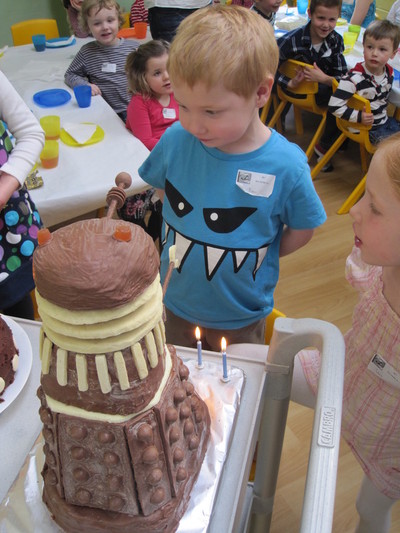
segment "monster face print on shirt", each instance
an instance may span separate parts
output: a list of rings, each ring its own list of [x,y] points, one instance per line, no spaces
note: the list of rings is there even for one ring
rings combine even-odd
[[[203,247],[206,273],[206,277],[210,281],[228,254],[231,254],[233,263],[232,268],[236,274],[251,254],[254,261],[253,280],[267,252],[269,243],[256,248],[240,248],[228,246],[229,235],[239,229],[246,220],[257,211],[256,207],[241,206],[228,208],[222,207],[200,207],[198,215],[198,224],[207,228],[216,234],[223,234],[226,238],[226,246],[220,247],[200,239],[193,233],[190,238],[183,235],[167,224],[164,245],[171,229],[175,230],[176,257],[179,261],[178,272],[181,272],[186,260],[195,244]],[[165,194],[173,212],[179,218],[183,218],[193,211],[194,207],[167,179],[165,187]],[[204,235],[205,231],[201,230],[200,234]]]

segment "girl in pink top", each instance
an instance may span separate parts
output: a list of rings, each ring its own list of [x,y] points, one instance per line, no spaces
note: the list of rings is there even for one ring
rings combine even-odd
[[[127,56],[126,69],[129,90],[133,95],[127,109],[126,127],[151,151],[166,129],[179,119],[179,108],[174,98],[167,70],[169,43],[161,40],[153,40],[142,45]],[[129,197],[119,212],[119,216],[124,219],[138,224],[148,231],[154,240],[160,237],[161,225],[161,201],[154,202],[154,190],[151,189],[143,193]],[[145,224],[145,214],[148,209],[153,210],[147,226]]]
[[[356,504],[360,518],[356,533],[389,533],[391,519],[390,515],[393,504],[400,499],[400,132],[381,142],[370,164],[364,197],[350,210],[355,236],[354,248],[346,263],[346,276],[351,285],[359,291],[360,299],[354,311],[352,327],[345,336],[346,352],[343,405],[342,434],[358,460],[365,474]],[[315,394],[318,384],[319,362],[319,351],[303,350],[295,364],[292,399],[310,406],[311,389]]]
[[[166,129],[178,120],[179,111],[178,106],[174,98],[167,69],[169,42],[154,40],[142,45],[128,56],[126,64],[126,70],[129,89],[133,95],[127,109],[127,115],[126,126],[151,151]]]

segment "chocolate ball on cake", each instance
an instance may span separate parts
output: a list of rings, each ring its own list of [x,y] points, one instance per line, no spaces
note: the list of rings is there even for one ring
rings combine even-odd
[[[43,229],[34,256],[34,272],[38,309],[43,322],[41,337],[42,374],[39,395],[41,402],[40,414],[43,425],[45,463],[43,471],[44,487],[43,498],[56,522],[67,532],[174,532],[186,507],[205,454],[210,430],[210,419],[207,407],[188,380],[188,369],[177,356],[174,347],[165,343],[162,296],[159,274],[159,256],[152,240],[139,226],[112,219],[113,209],[124,201],[123,188],[127,183],[119,180],[107,200],[111,207],[107,218],[80,221],[51,233]]]

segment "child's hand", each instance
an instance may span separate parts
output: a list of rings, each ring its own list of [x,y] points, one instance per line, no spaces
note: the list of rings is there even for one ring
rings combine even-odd
[[[97,85],[93,84],[89,84],[89,85],[91,88],[92,92],[92,96],[101,95],[101,91],[100,89]]]
[[[362,124],[369,126],[369,125],[373,125],[374,119],[374,117],[372,113],[367,113],[365,110],[365,106],[364,109],[361,114],[361,120]]]
[[[12,194],[12,193],[18,189],[20,185],[17,179],[9,174],[2,172],[4,173],[0,173],[0,211],[4,207]]]
[[[295,77],[290,80],[288,84],[288,88],[290,89],[294,89],[297,88],[300,83],[305,79],[304,70],[305,69],[301,68],[297,70]]]
[[[304,78],[308,81],[314,81],[319,83],[331,85],[331,77],[326,74],[319,68],[315,62],[314,61],[313,67],[304,67]]]

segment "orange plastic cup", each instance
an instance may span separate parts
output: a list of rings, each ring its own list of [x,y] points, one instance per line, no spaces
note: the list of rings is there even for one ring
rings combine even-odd
[[[57,141],[53,140],[46,140],[44,147],[40,155],[41,162],[43,168],[49,169],[57,167],[59,159],[59,146]]]
[[[147,33],[147,23],[145,22],[136,22],[133,27],[134,27],[136,38],[140,39],[144,39],[146,37]]]
[[[45,136],[46,140],[55,140],[59,139],[60,135],[60,117],[55,115],[48,115],[40,118],[40,124],[45,132]]]

